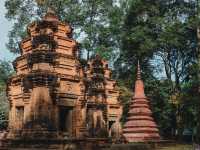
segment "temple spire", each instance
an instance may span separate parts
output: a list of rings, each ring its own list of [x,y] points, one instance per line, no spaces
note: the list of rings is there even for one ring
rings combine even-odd
[[[51,13],[55,14],[55,12],[52,8],[48,7],[47,12],[47,13]]]
[[[141,77],[141,70],[139,60],[138,61],[137,72],[137,76],[135,84],[135,92],[134,97],[137,98],[144,98],[145,97],[144,88],[144,84]]]
[[[157,126],[152,116],[152,112],[150,108],[148,99],[145,95],[144,90],[144,84],[141,78],[141,73],[140,64],[138,60],[137,72],[137,76],[135,84],[135,91],[134,96],[131,101],[127,119],[127,121],[124,126],[123,129],[123,135],[125,138],[127,142],[141,142],[152,141],[156,141],[160,140],[159,131]]]
[[[55,12],[53,8],[49,7],[48,7],[46,15],[44,16],[44,20],[51,21],[58,21],[58,17]]]
[[[140,63],[138,59],[137,72],[137,80],[141,80],[141,72]]]

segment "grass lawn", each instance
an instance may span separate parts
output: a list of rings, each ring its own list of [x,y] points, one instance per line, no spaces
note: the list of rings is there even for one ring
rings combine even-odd
[[[170,146],[159,148],[157,149],[159,150],[193,150],[192,145],[172,145],[174,146]]]

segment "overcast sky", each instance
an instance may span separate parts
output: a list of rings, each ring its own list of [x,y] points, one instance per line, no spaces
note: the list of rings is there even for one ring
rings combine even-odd
[[[12,23],[8,21],[5,17],[6,10],[4,6],[4,4],[5,0],[0,0],[0,60],[4,60],[11,61],[16,57],[11,53],[9,52],[5,45],[7,43],[8,39],[8,33],[10,29],[11,31]]]

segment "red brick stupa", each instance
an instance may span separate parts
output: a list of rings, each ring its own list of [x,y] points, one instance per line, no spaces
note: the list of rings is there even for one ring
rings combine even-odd
[[[129,112],[128,113],[129,117],[128,115],[127,121],[124,126],[123,129],[123,135],[126,141],[129,142],[141,142],[156,141],[160,140],[159,130],[158,130],[157,126],[152,117],[152,111],[150,110],[149,101],[144,92],[144,84],[141,78],[141,72],[139,62],[138,65],[137,79],[135,83],[135,93],[131,103]]]

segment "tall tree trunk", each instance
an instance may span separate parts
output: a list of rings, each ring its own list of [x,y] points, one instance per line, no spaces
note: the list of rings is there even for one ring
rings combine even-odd
[[[200,95],[200,27],[198,23],[197,28],[197,49],[198,59],[197,57],[198,61],[197,59],[198,63],[197,61],[198,65],[198,84],[199,88],[198,95]],[[197,126],[196,141],[199,145],[200,143],[200,100],[198,103],[198,107],[197,122]],[[200,1],[198,0],[197,1],[197,18],[199,22],[200,19]]]

